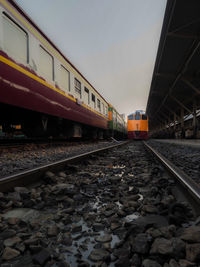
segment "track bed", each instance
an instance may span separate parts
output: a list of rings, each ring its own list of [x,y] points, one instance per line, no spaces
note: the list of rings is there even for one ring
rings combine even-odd
[[[0,204],[2,209],[0,238],[2,247],[1,264],[13,264],[12,266],[137,266],[147,267],[152,266],[199,266],[200,262],[199,255],[200,247],[199,242],[200,222],[192,212],[192,208],[180,193],[176,183],[144,148],[142,142],[131,142],[125,146],[121,146],[97,155],[91,155],[79,162],[68,165],[59,173],[47,172],[39,183],[24,188],[15,186],[14,192],[1,193]]]
[[[200,185],[200,142],[197,140],[152,140],[148,142],[148,143],[155,148],[168,159],[173,162],[176,166],[183,170],[186,174],[190,176],[190,178],[194,179],[194,181]]]

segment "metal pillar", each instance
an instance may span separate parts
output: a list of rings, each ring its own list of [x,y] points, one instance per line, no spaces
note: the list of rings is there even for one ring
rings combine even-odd
[[[181,111],[181,115],[180,113],[181,117],[181,138],[185,138],[185,133],[184,120],[184,109],[182,106]]]
[[[196,113],[197,107],[195,99],[193,102],[193,120],[192,124],[193,128],[193,138],[197,138],[197,126],[198,128],[197,124],[197,120]]]

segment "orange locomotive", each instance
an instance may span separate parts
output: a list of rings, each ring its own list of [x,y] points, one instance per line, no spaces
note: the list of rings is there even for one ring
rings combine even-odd
[[[135,111],[137,112],[130,114],[127,118],[128,139],[148,139],[148,120],[147,116],[144,111],[140,110]]]

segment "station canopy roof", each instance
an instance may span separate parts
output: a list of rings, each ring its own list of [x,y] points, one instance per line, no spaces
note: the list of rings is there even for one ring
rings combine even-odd
[[[167,3],[160,40],[152,80],[146,111],[149,117],[150,129],[159,124],[163,123],[171,118],[173,120],[174,113],[180,116],[180,109],[183,108],[186,114],[191,114],[193,111],[194,100],[199,109],[200,101],[200,0],[168,0]]]

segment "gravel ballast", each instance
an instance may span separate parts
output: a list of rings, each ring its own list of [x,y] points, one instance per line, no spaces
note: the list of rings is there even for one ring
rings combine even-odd
[[[10,175],[18,173],[22,171],[29,170],[33,168],[48,164],[71,157],[84,153],[97,149],[98,149],[114,144],[114,142],[102,141],[97,142],[77,142],[65,143],[60,145],[54,144],[31,144],[23,145],[16,147],[1,148],[0,153],[0,178]]]
[[[178,142],[174,143],[171,141],[167,142],[163,141],[151,140],[147,142],[168,159],[175,165],[181,169],[191,178],[197,183],[200,184],[200,148],[199,143],[196,147],[195,144],[189,143],[186,146],[184,143]]]
[[[200,266],[200,219],[194,217],[188,204],[179,200],[173,195],[175,183],[165,172],[162,167],[147,154],[141,142],[133,142],[125,146],[117,148],[97,156],[92,156],[75,165],[67,166],[61,173],[46,172],[43,183],[28,188],[22,187],[15,187],[14,192],[0,193],[0,243],[1,249],[0,266],[97,266],[102,267],[111,266],[142,266],[146,267],[155,266],[169,267],[174,266]]]

